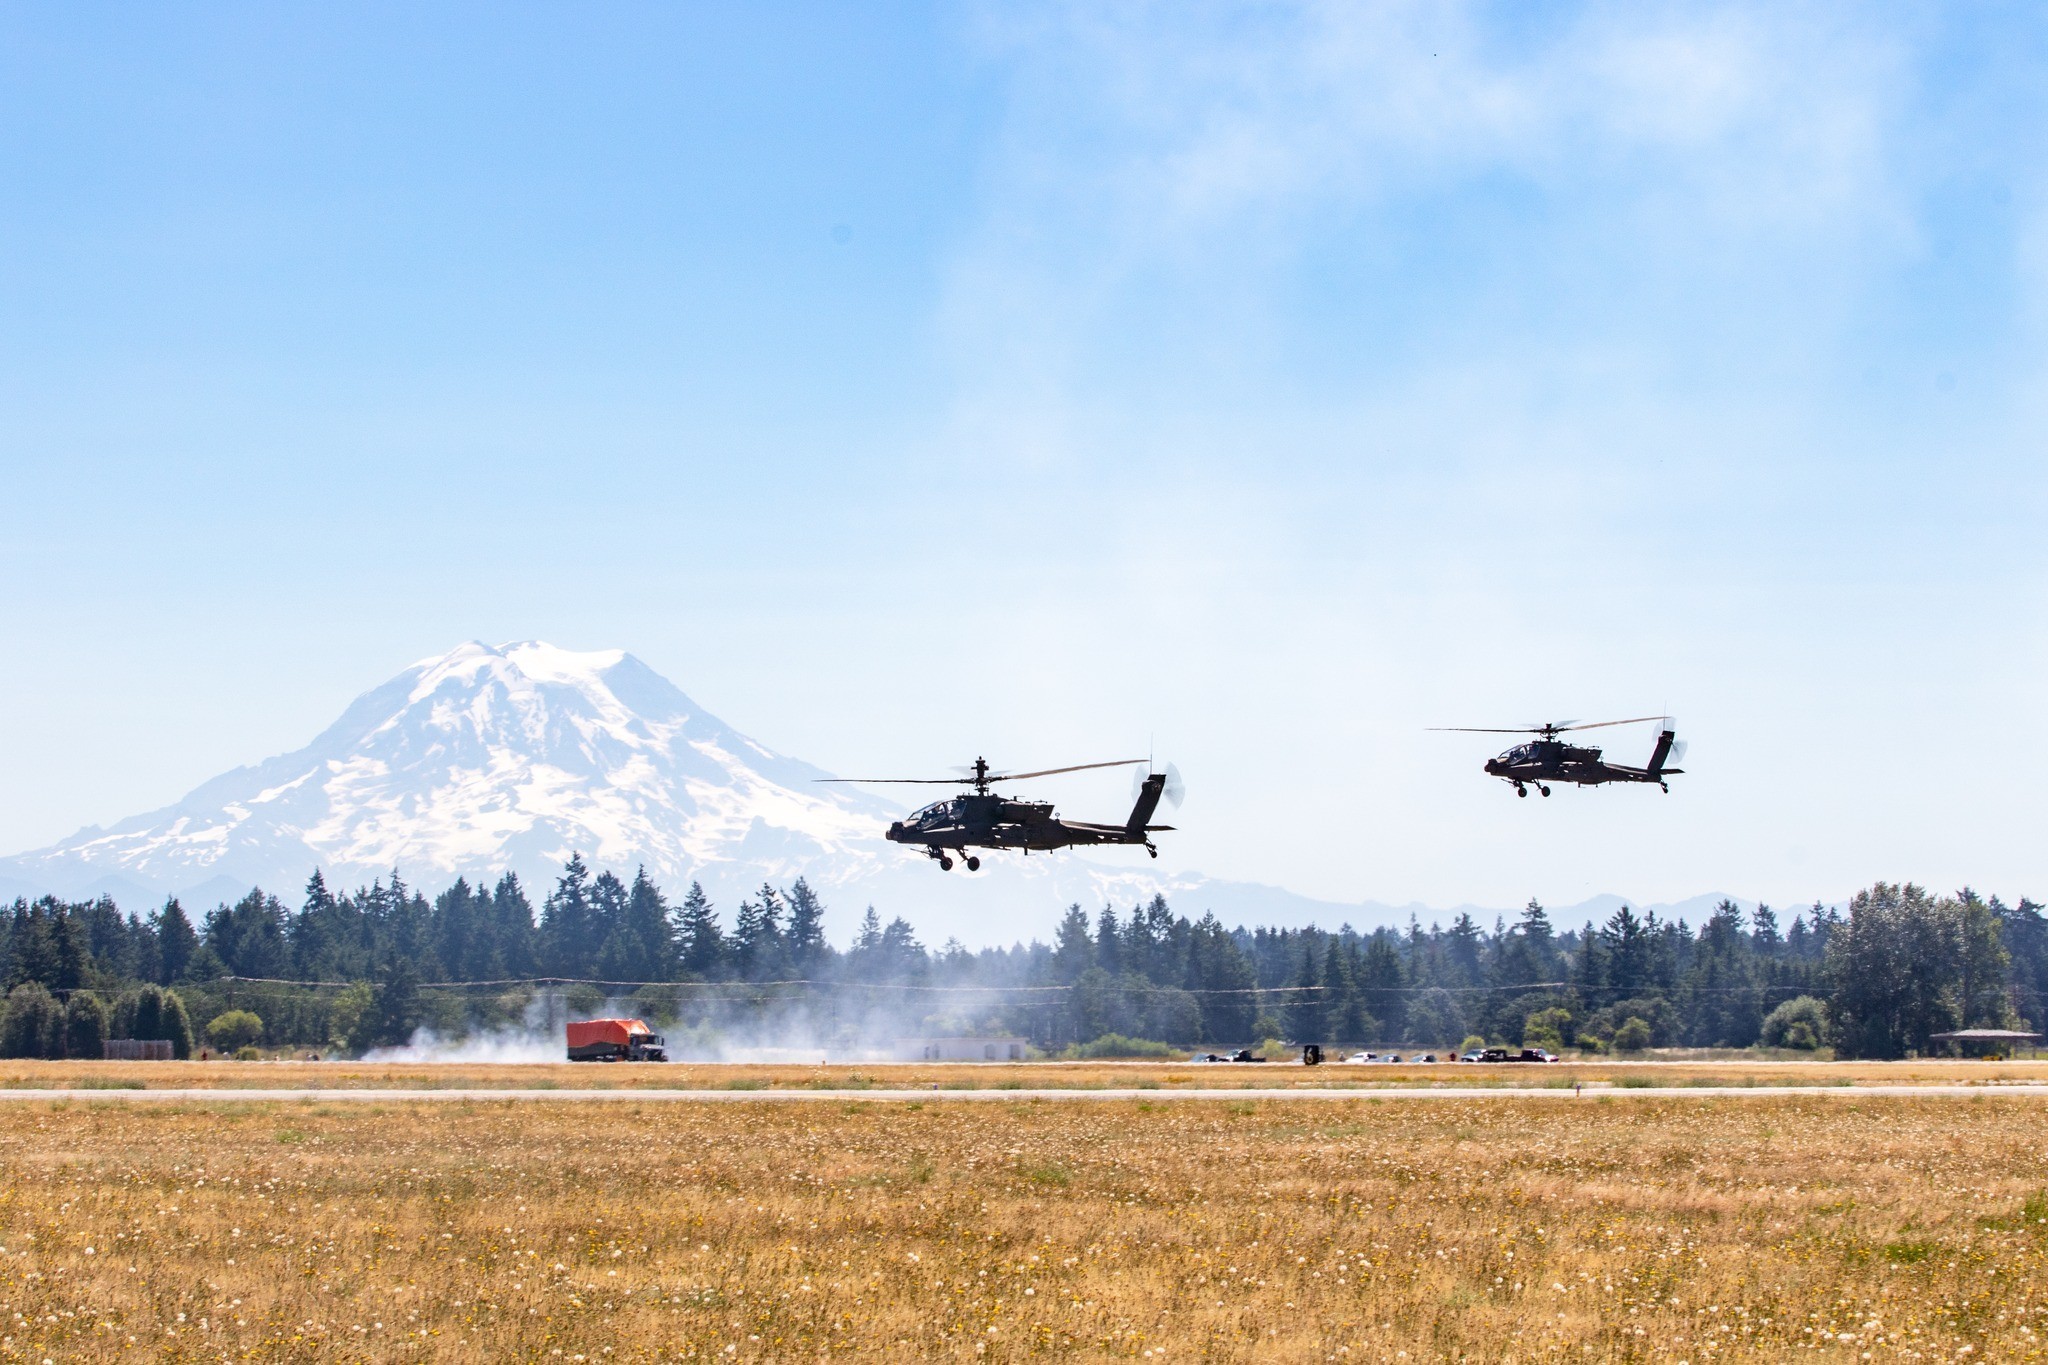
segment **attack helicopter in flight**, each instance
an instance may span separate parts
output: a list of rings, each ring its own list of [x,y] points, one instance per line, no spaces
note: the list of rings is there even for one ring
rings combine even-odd
[[[1615,721],[1583,723],[1573,721],[1509,728],[1434,727],[1441,732],[1538,735],[1539,739],[1517,745],[1485,763],[1485,771],[1512,784],[1518,797],[1526,797],[1528,785],[1535,785],[1544,797],[1551,795],[1550,783],[1572,783],[1583,786],[1610,783],[1655,783],[1668,793],[1667,777],[1683,771],[1667,765],[1682,760],[1685,744],[1676,740],[1675,724],[1669,716],[1649,716]],[[1662,727],[1647,766],[1638,768],[1603,761],[1601,748],[1569,744],[1558,739],[1562,733],[1657,721]]]
[[[1170,764],[1164,772],[1152,772],[1150,759],[1121,760],[1023,772],[993,773],[984,757],[958,777],[931,779],[816,779],[822,782],[877,784],[965,785],[973,790],[926,806],[887,828],[887,840],[920,847],[946,871],[953,867],[953,854],[961,855],[969,871],[979,870],[980,858],[969,849],[1044,851],[1083,845],[1143,845],[1154,859],[1159,854],[1149,835],[1174,828],[1150,823],[1162,798],[1177,807],[1185,793],[1178,774]],[[1050,803],[1015,800],[991,791],[992,785],[1086,770],[1138,765],[1147,769],[1134,783],[1135,806],[1122,826],[1059,819]]]

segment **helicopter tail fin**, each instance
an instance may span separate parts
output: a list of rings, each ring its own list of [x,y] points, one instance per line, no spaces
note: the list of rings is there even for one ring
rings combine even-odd
[[[1167,774],[1159,773],[1144,777],[1126,827],[1126,834],[1135,840],[1142,842],[1149,822],[1156,811],[1167,781]]]
[[[1659,735],[1655,748],[1646,768],[1647,773],[1654,778],[1666,771],[1665,765],[1670,758],[1675,741],[1675,730],[1666,727]]]

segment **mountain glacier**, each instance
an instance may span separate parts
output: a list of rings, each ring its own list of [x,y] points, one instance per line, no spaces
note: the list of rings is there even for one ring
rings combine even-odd
[[[980,874],[938,872],[928,859],[880,837],[897,807],[856,787],[819,785],[829,774],[742,736],[624,650],[578,652],[530,641],[494,647],[475,642],[417,664],[357,700],[307,747],[212,779],[172,806],[0,862],[5,889],[78,895],[107,891],[133,910],[139,898],[181,893],[199,909],[259,885],[291,901],[316,866],[333,886],[365,883],[398,870],[412,884],[434,889],[461,875],[487,882],[513,870],[538,899],[571,853],[627,876],[641,864],[675,896],[696,879],[726,911],[760,884],[807,878],[829,906],[828,927],[842,940],[867,906],[909,918],[929,942],[955,936],[972,945],[1046,936],[1067,903],[1132,905],[1162,891],[1185,913],[1214,909],[1228,921],[1359,923],[1361,908],[1316,903],[1280,890],[1115,866],[1074,855],[1031,859],[987,858]]]

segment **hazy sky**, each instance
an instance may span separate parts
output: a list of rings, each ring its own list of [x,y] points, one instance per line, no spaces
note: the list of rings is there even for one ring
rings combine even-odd
[[[1879,877],[2048,897],[2042,797],[2048,275],[2048,18],[2034,5],[1487,6],[124,6],[0,4],[0,853],[166,803],[218,771],[303,744],[361,690],[467,638],[629,649],[760,741],[837,771],[1069,763],[1158,747],[1191,786],[1163,864],[1341,899],[1564,903],[1595,893],[1836,899]],[[1424,729],[1670,710],[1694,747],[1674,792],[1607,788],[1521,801],[1478,769],[1497,744]],[[1121,810],[1122,777],[1054,789],[1083,816]],[[1617,757],[1640,763],[1650,735],[1614,730]]]

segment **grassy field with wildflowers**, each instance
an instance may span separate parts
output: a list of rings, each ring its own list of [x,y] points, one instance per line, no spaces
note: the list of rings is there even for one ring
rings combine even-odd
[[[2048,1333],[2048,1172],[2040,1101],[2016,1096],[1912,1098],[1848,1091],[1838,1096],[1594,1097],[1554,1105],[1477,1097],[1451,1105],[1366,1097],[1336,1108],[1329,1101],[880,1103],[849,1099],[803,1105],[289,1102],[271,1105],[35,1099],[0,1107],[0,1360],[732,1360],[874,1355],[903,1359],[1417,1360],[2040,1359]]]

